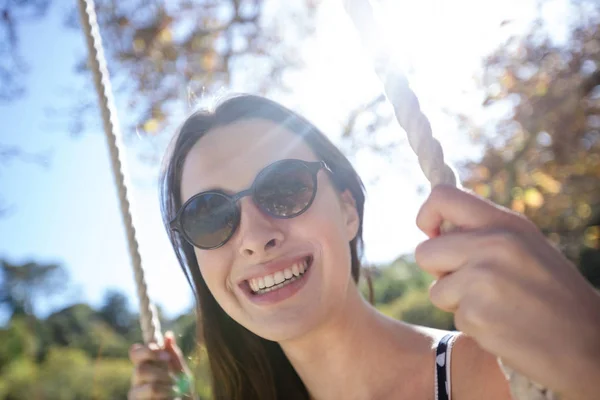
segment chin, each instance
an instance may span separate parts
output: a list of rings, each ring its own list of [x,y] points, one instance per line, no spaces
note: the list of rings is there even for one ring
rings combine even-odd
[[[296,321],[296,323],[291,324],[282,323],[270,325],[268,329],[258,329],[251,331],[257,335],[267,340],[268,340],[280,343],[295,340],[304,337],[312,331],[319,324],[304,322]]]

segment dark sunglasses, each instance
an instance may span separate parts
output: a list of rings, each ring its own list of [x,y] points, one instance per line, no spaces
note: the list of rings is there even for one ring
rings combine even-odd
[[[181,233],[190,244],[202,249],[215,249],[224,245],[234,234],[239,224],[241,212],[237,201],[246,196],[251,196],[257,207],[267,214],[275,218],[283,219],[294,218],[305,212],[311,205],[316,195],[317,189],[317,174],[322,168],[332,173],[324,161],[309,162],[295,159],[284,159],[271,164],[259,172],[250,188],[233,195],[228,195],[221,191],[208,191],[196,194],[192,197],[181,207],[176,216],[170,223],[170,228]]]

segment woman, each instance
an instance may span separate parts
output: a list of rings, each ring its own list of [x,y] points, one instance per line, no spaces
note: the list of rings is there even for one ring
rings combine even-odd
[[[360,271],[364,195],[362,182],[343,154],[308,121],[281,106],[264,98],[244,95],[223,101],[213,112],[196,112],[183,123],[166,159],[161,195],[163,218],[176,254],[197,298],[199,322],[209,358],[215,399],[447,399],[446,388],[453,399],[510,399],[508,385],[496,361],[496,356],[535,380],[573,398],[593,398],[600,369],[596,357],[600,357],[600,297],[528,220],[450,186],[435,189],[418,214],[417,225],[431,238],[416,249],[418,265],[439,278],[431,289],[431,299],[436,306],[455,313],[455,324],[464,334],[447,336],[447,332],[407,324],[384,316],[363,299],[356,285]],[[172,336],[168,336],[164,347],[133,345],[130,354],[135,367],[129,399],[164,399],[172,395],[170,372],[188,371]],[[459,228],[453,233],[439,235],[439,226],[445,219]]]

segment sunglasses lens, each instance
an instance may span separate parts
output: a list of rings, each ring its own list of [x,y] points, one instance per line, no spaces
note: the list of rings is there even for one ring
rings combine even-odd
[[[234,204],[226,197],[217,193],[211,193],[199,196],[186,205],[181,218],[183,231],[195,245],[201,248],[209,248],[216,247],[224,243],[231,235],[235,228],[237,212]]]
[[[275,165],[267,171],[261,174],[256,181],[255,193],[255,200],[261,208],[271,215],[279,217],[292,217],[301,213],[309,206],[314,197],[315,191],[315,184],[313,174],[303,163],[291,161],[287,161]]]

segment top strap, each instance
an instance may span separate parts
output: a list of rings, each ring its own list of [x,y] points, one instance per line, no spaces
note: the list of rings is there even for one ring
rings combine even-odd
[[[435,372],[435,400],[451,400],[451,370],[450,366],[451,360],[452,347],[459,332],[453,332],[445,335],[438,343],[436,351]]]

